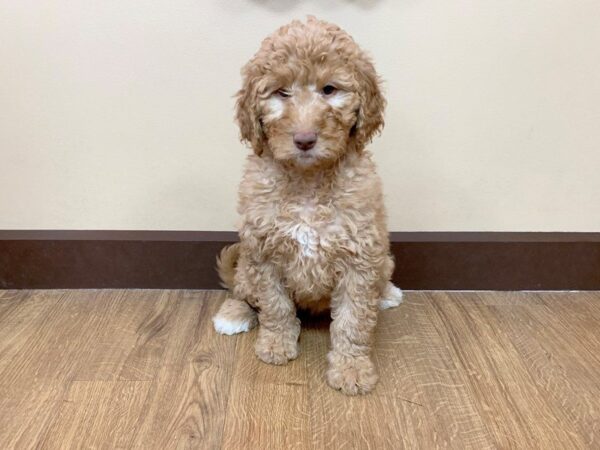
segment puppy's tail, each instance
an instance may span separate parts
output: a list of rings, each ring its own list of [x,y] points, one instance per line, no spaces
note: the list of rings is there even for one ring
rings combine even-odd
[[[235,271],[240,252],[240,243],[235,243],[222,249],[217,259],[217,270],[223,287],[231,291],[234,286],[234,281]]]

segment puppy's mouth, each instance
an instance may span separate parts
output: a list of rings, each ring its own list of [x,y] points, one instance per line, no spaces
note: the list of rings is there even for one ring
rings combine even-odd
[[[301,153],[297,153],[296,159],[300,164],[305,165],[309,165],[316,161],[318,158],[314,151],[311,149],[312,150],[304,151]]]

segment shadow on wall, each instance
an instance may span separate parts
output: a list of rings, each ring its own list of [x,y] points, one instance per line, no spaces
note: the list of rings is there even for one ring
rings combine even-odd
[[[288,11],[296,8],[300,4],[307,2],[304,0],[251,0],[251,2],[274,11]],[[342,4],[352,4],[365,9],[369,9],[374,7],[383,0],[321,0],[320,3],[323,7],[329,7],[333,8]]]

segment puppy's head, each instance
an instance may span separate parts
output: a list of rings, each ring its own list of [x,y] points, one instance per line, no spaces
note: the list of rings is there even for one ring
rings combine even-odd
[[[309,17],[306,23],[295,21],[281,28],[264,40],[258,52],[242,69],[243,87],[238,93],[236,117],[240,127],[242,140],[248,142],[257,154],[270,153],[274,159],[301,167],[311,167],[330,163],[350,151],[360,151],[382,127],[385,102],[380,90],[379,80],[371,61],[347,33],[334,25]]]

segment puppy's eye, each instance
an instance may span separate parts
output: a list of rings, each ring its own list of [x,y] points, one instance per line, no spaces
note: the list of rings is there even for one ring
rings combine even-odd
[[[337,91],[336,87],[332,85],[327,85],[323,87],[322,90],[323,95],[327,96],[331,95]]]
[[[287,91],[283,89],[280,89],[275,92],[275,94],[278,96],[282,98],[287,98],[291,96],[291,94]]]

